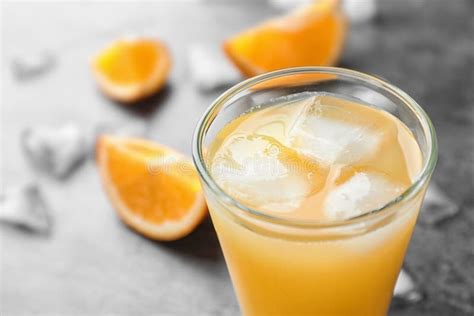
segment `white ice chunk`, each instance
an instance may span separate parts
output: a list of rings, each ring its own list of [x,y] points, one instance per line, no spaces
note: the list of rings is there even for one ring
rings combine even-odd
[[[348,163],[356,161],[363,158],[364,154],[374,152],[379,140],[377,135],[371,133],[361,127],[351,125],[322,117],[307,117],[305,124],[306,126],[298,131],[295,140],[295,144],[306,154],[312,157],[327,163]]]
[[[285,11],[294,9],[300,6],[302,6],[308,4],[312,2],[312,0],[270,0],[269,3],[274,7],[277,9]]]
[[[253,207],[275,211],[290,211],[298,207],[310,190],[310,183],[301,175],[279,158],[281,148],[279,144],[268,137],[260,136],[239,136],[231,140],[221,148],[214,158],[212,169],[212,174],[220,186],[233,197]]]
[[[365,172],[359,172],[354,175],[348,180],[331,191],[326,198],[324,208],[327,218],[335,220],[345,219],[359,215],[369,211],[375,210],[383,206],[402,193],[404,188],[401,185],[391,182],[381,174]]]
[[[399,274],[395,287],[394,292],[394,296],[393,305],[401,305],[412,304],[418,302],[423,298],[423,294],[417,286],[410,275],[406,271],[402,269]]]
[[[218,45],[215,46],[199,44],[194,44],[189,48],[188,59],[188,66],[191,74],[191,78],[195,84],[200,90],[209,91],[225,86],[232,85],[241,80],[241,75],[223,54]]]
[[[44,126],[27,129],[24,133],[22,139],[22,144],[29,159],[40,169],[56,177],[61,178],[68,176],[85,158],[89,150],[86,133],[77,126],[70,124],[59,127],[54,127]]]
[[[443,191],[439,187],[436,183],[431,183],[428,188],[426,193],[425,198],[422,209],[419,218],[420,223],[426,225],[435,225],[443,221],[451,218],[455,216],[459,213],[459,206]]]
[[[27,184],[21,186],[9,188],[0,194],[0,221],[29,229],[36,232],[48,232],[50,227],[50,221],[46,204],[42,195],[37,186],[33,184]]]
[[[377,148],[381,138],[379,134],[362,125],[357,125],[352,123],[323,116],[319,113],[324,105],[321,105],[318,97],[313,97],[307,101],[308,103],[289,131],[289,135],[292,145],[308,156],[327,164],[342,163],[353,163],[375,152]]]
[[[56,63],[56,58],[53,54],[49,52],[44,51],[32,54],[17,55],[13,58],[11,62],[11,66],[14,76],[19,80],[27,80],[35,78],[41,75],[46,73],[53,68]]]
[[[374,18],[377,12],[377,0],[343,0],[343,7],[344,11],[349,18],[351,22],[356,23],[360,23],[369,21]]]

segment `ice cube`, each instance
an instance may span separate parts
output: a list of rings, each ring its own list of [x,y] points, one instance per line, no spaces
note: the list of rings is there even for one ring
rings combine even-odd
[[[377,12],[377,0],[343,0],[343,7],[344,11],[347,15],[349,17],[350,21],[354,23],[358,23],[367,22],[374,18]]]
[[[265,210],[280,211],[290,211],[298,207],[304,198],[311,190],[311,185],[304,174],[285,161],[281,159],[284,150],[289,150],[270,137],[253,135],[255,136],[236,136],[229,140],[221,147],[214,157],[211,171],[218,184],[229,194],[249,206]]]
[[[214,46],[201,44],[195,44],[190,47],[188,55],[188,62],[191,78],[195,84],[200,90],[209,91],[225,86],[232,85],[242,79],[239,73],[232,65],[219,48],[218,45]]]
[[[59,127],[42,126],[25,130],[22,136],[22,145],[28,157],[36,167],[56,177],[61,178],[67,177],[85,158],[90,148],[88,146],[85,132],[81,130],[78,126],[72,124],[69,124]]]
[[[285,11],[287,10],[291,10],[300,6],[308,4],[312,2],[312,0],[271,0],[269,1],[270,5],[271,5],[277,9]]]
[[[18,55],[13,58],[11,62],[11,66],[14,76],[19,80],[27,80],[35,78],[41,75],[46,73],[52,69],[56,63],[56,57],[52,53],[45,51],[32,54],[22,55]]]
[[[402,193],[404,189],[402,185],[392,182],[381,174],[373,172],[356,172],[353,176],[343,183],[339,185],[329,192],[326,198],[324,206],[325,214],[328,219],[335,220],[345,219],[359,215],[369,211],[378,209]]]
[[[48,214],[48,209],[44,199],[38,187],[34,184],[27,184],[7,189],[0,194],[0,221],[28,229],[34,232],[42,233],[46,233],[50,230],[51,222],[50,218]]]
[[[376,131],[372,131],[368,127],[343,119],[347,117],[350,118],[350,113],[344,113],[343,109],[337,110],[340,114],[337,118],[328,116],[323,114],[326,110],[334,111],[330,105],[326,105],[322,103],[322,96],[315,96],[303,101],[305,103],[299,116],[295,121],[288,134],[290,139],[291,145],[310,157],[327,164],[342,163],[346,164],[355,162],[375,152],[382,137]]]
[[[431,183],[428,188],[426,193],[425,198],[419,220],[421,224],[433,226],[447,219],[451,218],[455,216],[459,213],[459,206],[444,193],[435,183]]]
[[[415,283],[409,273],[403,269],[399,273],[395,287],[394,292],[394,298],[392,304],[397,307],[409,304],[413,304],[418,302],[422,300],[423,294],[419,288]]]

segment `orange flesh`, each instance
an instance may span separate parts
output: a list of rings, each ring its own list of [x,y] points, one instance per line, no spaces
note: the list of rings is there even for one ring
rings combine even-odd
[[[195,202],[197,196],[200,192],[200,185],[195,171],[188,163],[181,162],[172,156],[166,157],[167,153],[159,148],[152,148],[138,144],[130,144],[121,146],[109,146],[107,150],[108,159],[105,167],[108,169],[110,179],[129,211],[133,212],[148,222],[158,224],[168,220],[178,220],[185,216]],[[173,164],[162,165],[162,161],[178,161]]]
[[[326,66],[334,64],[338,58],[345,38],[346,26],[346,21],[339,8],[339,2],[331,0],[315,1],[315,2],[287,16],[275,19],[237,35],[224,43],[224,49],[234,63],[246,76],[250,76],[269,71],[289,67],[317,65]]]
[[[132,84],[144,81],[149,78],[158,64],[159,60],[158,48],[156,43],[152,41],[144,41],[130,42],[120,41],[98,57],[97,64],[99,71],[111,81],[121,85]]]

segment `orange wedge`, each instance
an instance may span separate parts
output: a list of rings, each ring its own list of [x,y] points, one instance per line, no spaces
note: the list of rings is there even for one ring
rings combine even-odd
[[[116,41],[99,53],[92,61],[92,68],[98,83],[103,92],[111,98],[120,102],[129,103],[137,101],[158,92],[162,87],[166,81],[171,67],[171,59],[167,48],[161,41],[153,39],[126,39]]]
[[[246,76],[252,76],[266,72],[284,68],[302,66],[330,66],[336,63],[340,56],[346,35],[346,19],[341,10],[339,0],[319,0],[292,12],[288,15],[273,19],[243,32],[225,41],[223,47],[227,55],[241,72]]]
[[[207,210],[197,173],[190,161],[184,156],[169,148],[142,139],[102,136],[97,143],[97,160],[102,181],[106,192],[121,219],[129,226],[138,232],[150,238],[165,241],[179,239],[192,232],[207,214]]]

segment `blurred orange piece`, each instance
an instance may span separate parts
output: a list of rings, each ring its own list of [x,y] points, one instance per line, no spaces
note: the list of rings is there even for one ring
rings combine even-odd
[[[134,102],[151,95],[159,91],[166,81],[171,67],[171,60],[169,52],[164,43],[155,39],[127,39],[116,41],[102,51],[93,59],[92,68],[101,89],[111,98],[118,101],[128,103]]]
[[[285,16],[273,19],[255,27],[247,30],[227,40],[223,46],[228,56],[245,76],[253,76],[258,74],[283,68],[302,66],[330,66],[337,62],[340,56],[346,35],[346,19],[337,0],[317,0],[310,4],[296,10]]]
[[[192,164],[184,156],[169,148],[142,139],[107,136],[102,136],[99,140],[97,146],[97,158],[100,174],[106,191],[120,218],[128,225],[140,233],[150,238],[160,240],[175,240],[187,235],[200,223],[207,213],[207,209],[196,170]]]

